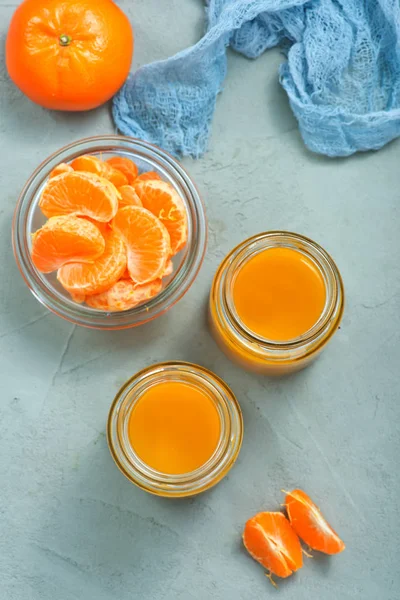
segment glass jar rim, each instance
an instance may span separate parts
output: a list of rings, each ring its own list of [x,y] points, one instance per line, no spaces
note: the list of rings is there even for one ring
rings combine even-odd
[[[119,391],[110,408],[107,426],[107,437],[110,451],[117,466],[126,477],[141,488],[153,494],[171,497],[189,496],[205,491],[220,481],[235,462],[241,447],[243,435],[243,420],[239,403],[226,383],[208,369],[188,362],[175,361],[152,365],[142,370],[129,379]],[[195,386],[209,397],[217,409],[221,426],[219,440],[212,456],[199,468],[191,472],[175,475],[159,472],[148,465],[136,454],[129,441],[127,427],[132,410],[143,394],[150,387],[164,381],[185,382]]]
[[[23,278],[33,294],[44,306],[59,316],[76,324],[88,327],[102,329],[122,329],[145,323],[162,314],[182,298],[195,280],[202,264],[207,246],[207,223],[204,205],[196,186],[189,175],[176,159],[163,150],[147,142],[126,136],[108,135],[91,137],[76,141],[62,148],[43,161],[30,177],[22,190],[15,209],[12,228],[12,240],[14,253],[17,264]],[[164,174],[179,192],[185,203],[188,216],[189,233],[187,245],[180,265],[175,274],[159,295],[142,305],[126,311],[116,312],[101,311],[79,304],[62,295],[46,281],[44,277],[36,271],[31,260],[29,245],[29,222],[35,209],[41,186],[52,169],[61,162],[68,162],[85,153],[97,154],[102,152],[133,154]]]

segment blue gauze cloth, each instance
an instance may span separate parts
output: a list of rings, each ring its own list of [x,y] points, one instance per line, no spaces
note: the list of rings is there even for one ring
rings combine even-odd
[[[152,142],[176,155],[200,156],[206,149],[217,95],[221,90],[227,66],[226,51],[227,45],[250,58],[255,58],[266,50],[284,41],[288,45],[287,61],[280,66],[280,81],[287,93],[305,143],[312,151],[330,156],[347,156],[359,150],[378,149],[400,134],[400,0],[252,0],[209,0],[206,10],[208,31],[198,43],[169,59],[144,66],[131,76],[114,99],[113,114],[117,128],[123,133]]]

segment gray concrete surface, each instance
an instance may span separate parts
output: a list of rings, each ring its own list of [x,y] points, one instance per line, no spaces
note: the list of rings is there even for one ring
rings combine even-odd
[[[61,146],[83,136],[114,132],[108,106],[85,115],[53,114],[29,103],[8,81],[1,56],[0,92],[1,188],[0,337],[0,600],[257,600],[276,596],[283,600],[396,600],[400,598],[399,557],[399,384],[400,198],[399,141],[379,151],[341,160],[330,160],[310,154],[303,146],[285,96],[277,82],[277,68],[282,56],[273,50],[253,63],[231,53],[225,90],[218,102],[209,154],[197,162],[183,161],[204,195],[210,222],[210,242],[206,260],[197,282],[188,295],[167,316],[137,330],[103,333],[76,328],[45,311],[27,290],[15,266],[10,244],[10,229],[14,206],[23,182],[42,159]],[[211,278],[220,260],[232,246],[253,233],[273,228],[285,228],[303,233],[322,243],[334,256],[343,274],[347,293],[347,306],[342,328],[318,363],[300,374],[280,381],[256,377],[236,369],[216,348],[206,325],[205,309]],[[194,499],[172,502],[146,495],[123,478],[111,460],[104,435],[107,412],[117,389],[129,376],[149,363],[173,358],[190,360],[210,367],[230,384],[242,405],[245,422],[245,438],[239,461],[229,476],[211,492]],[[280,488],[302,487],[315,497],[348,545],[340,557],[306,559],[304,569],[274,591],[260,567],[241,549],[241,531],[245,520],[257,511],[278,509],[282,498]],[[135,66],[172,54],[197,39],[203,27],[202,1],[123,0],[122,4],[136,28]],[[1,33],[4,37],[16,0],[0,0]]]

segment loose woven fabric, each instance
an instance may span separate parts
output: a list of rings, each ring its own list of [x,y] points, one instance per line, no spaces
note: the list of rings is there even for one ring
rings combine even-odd
[[[331,156],[346,156],[360,150],[378,149],[400,134],[400,0],[263,0],[210,0],[206,9],[207,31],[203,38],[194,46],[169,59],[144,66],[131,76],[114,99],[113,112],[116,125],[123,134],[135,136],[154,143],[176,155],[200,156],[206,149],[217,96],[221,90],[226,71],[226,46],[254,59],[266,50],[283,42],[288,47],[287,60],[280,66],[280,81],[287,93],[305,143],[312,151]]]

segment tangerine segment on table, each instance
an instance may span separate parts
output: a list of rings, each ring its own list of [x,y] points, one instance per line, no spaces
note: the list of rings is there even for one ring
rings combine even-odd
[[[133,308],[148,301],[159,294],[162,288],[162,282],[160,278],[143,285],[137,285],[132,280],[122,279],[113,285],[106,291],[100,294],[87,297],[86,302],[90,307],[111,312],[128,310]]]
[[[92,109],[109,100],[123,84],[129,73],[133,50],[133,35],[131,25],[127,17],[115,3],[108,0],[81,0],[77,2],[61,0],[26,0],[18,6],[11,20],[6,43],[6,64],[11,79],[31,100],[48,109],[78,111]]]
[[[345,548],[345,544],[324,518],[319,509],[306,493],[298,489],[287,493],[285,500],[286,508],[292,527],[300,538],[312,549],[331,555],[342,552]]]
[[[282,578],[286,578],[303,566],[303,560],[302,551],[299,539],[297,535],[292,528],[289,522],[283,514],[278,512],[262,512],[257,514],[249,520],[247,522],[244,529],[243,540],[245,546],[250,555],[272,573]]]
[[[119,200],[119,207],[127,206],[131,205],[136,206],[143,206],[143,205],[133,186],[129,185],[123,185],[118,190],[121,196]]]
[[[118,281],[125,271],[127,262],[125,245],[120,235],[111,229],[105,236],[105,249],[103,253],[93,264],[71,263],[61,267],[58,271],[57,278],[63,287],[71,294],[88,295],[99,294],[110,288],[114,283]]]
[[[171,254],[170,237],[166,228],[158,218],[145,208],[136,206],[126,206],[118,211],[111,224],[112,228],[122,236],[127,248],[127,266],[132,279],[135,283],[144,284],[152,281],[162,276]]]
[[[132,184],[138,175],[138,168],[136,164],[131,160],[126,157],[120,156],[114,156],[107,159],[106,163],[124,174],[127,179],[128,184]]]
[[[106,162],[92,155],[82,155],[71,161],[71,166],[75,171],[93,173],[105,178],[118,188],[121,186],[129,184],[126,176]]]
[[[92,262],[103,254],[105,247],[105,241],[97,226],[86,220],[70,215],[50,218],[43,227],[34,233],[32,237],[32,248],[31,255],[33,263],[38,270],[45,273],[49,273],[56,270],[69,262]]]
[[[47,181],[39,202],[39,206],[45,216],[50,217],[71,214],[86,216],[102,222],[108,222],[114,217],[118,209],[119,193],[113,184],[104,178],[92,173],[76,172],[65,172]]]
[[[162,221],[170,234],[171,244],[171,251],[174,256],[177,253],[183,248],[186,243],[188,234],[188,226],[186,209],[183,200],[173,186],[167,182],[151,180],[139,182],[135,187],[138,195],[144,207],[149,210]]]

